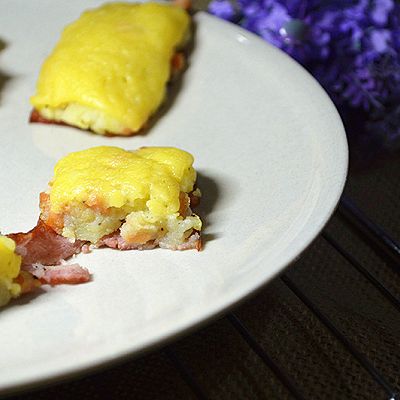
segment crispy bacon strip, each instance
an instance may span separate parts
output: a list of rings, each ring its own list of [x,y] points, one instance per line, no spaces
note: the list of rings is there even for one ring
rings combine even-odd
[[[120,250],[143,250],[152,249],[157,246],[153,241],[142,244],[136,243],[128,243],[124,240],[120,234],[119,230],[111,234],[105,236],[101,239],[97,245],[99,247],[107,247]]]
[[[85,268],[76,263],[72,264],[65,264],[53,266],[46,266],[39,264],[35,264],[25,268],[32,274],[32,275],[39,279],[41,283],[44,283],[52,285],[65,284],[76,284],[88,282],[90,279],[90,275],[89,271]]]
[[[41,115],[38,110],[34,109],[33,108],[30,114],[29,121],[29,122],[34,123],[54,124],[66,126],[67,124],[61,121],[49,120],[41,116]]]
[[[68,258],[80,252],[82,247],[85,243],[81,241],[72,242],[68,239],[58,234],[41,220],[39,220],[35,228],[26,233],[17,233],[6,235],[16,242],[16,252],[22,256],[22,265],[42,264],[47,265],[57,265],[63,260]]]
[[[173,4],[182,8],[188,11],[191,9],[192,5],[192,1],[190,0],[173,0]]]
[[[50,125],[54,125],[69,126],[74,128],[78,128],[76,126],[68,124],[68,123],[61,121],[54,120],[48,119],[42,116],[39,111],[34,108],[31,111],[29,119],[30,124],[31,123],[41,123]],[[136,132],[126,131],[126,132],[121,135],[125,136],[128,136],[136,134],[137,134],[141,131]],[[103,135],[106,136],[117,136],[122,134],[119,133],[113,133],[107,132]],[[146,129],[146,125],[145,123],[141,129]],[[89,129],[86,131],[90,131]]]
[[[123,239],[119,231],[119,230],[111,234],[104,236],[97,245],[99,247],[107,247],[120,250],[145,250],[152,249],[160,245],[155,241],[150,241],[143,244],[139,243],[128,243]],[[184,250],[195,249],[200,251],[202,247],[200,236],[199,232],[193,232],[186,242],[179,245],[169,249],[174,250]]]
[[[197,207],[200,203],[201,198],[192,193],[194,193],[194,191],[193,191],[189,193],[188,192],[189,200],[190,200],[189,204],[191,208],[193,208]]]
[[[80,252],[85,245],[85,242],[79,241],[72,242],[68,239],[58,234],[41,220],[39,219],[37,226],[27,233],[21,233],[9,234],[8,236],[16,242],[16,251],[22,258],[21,275],[17,278],[17,282],[21,284],[24,293],[30,291],[37,287],[39,282],[52,285],[63,284],[76,284],[86,282],[90,280],[90,274],[88,270],[77,264],[61,264],[65,260]]]

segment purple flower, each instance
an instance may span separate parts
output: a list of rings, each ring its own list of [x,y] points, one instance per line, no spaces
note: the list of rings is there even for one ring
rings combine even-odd
[[[380,123],[375,117],[374,122],[367,121],[368,133],[378,128],[388,136],[388,130],[395,132],[394,137],[400,137],[400,130],[394,126],[400,126],[400,37],[400,3],[393,0],[307,0],[236,0],[234,7],[228,0],[211,0],[209,11],[221,17],[232,21],[257,34],[270,43],[282,49],[306,67],[326,89],[339,109],[365,110],[367,115],[380,115]]]
[[[376,1],[372,2],[372,6],[370,12],[370,16],[373,22],[378,26],[383,26],[387,23],[389,14],[393,9],[394,5],[392,0],[374,0]]]
[[[377,30],[379,29],[372,31],[370,35],[371,49],[376,51],[378,53],[384,53],[388,51],[389,50],[389,46],[391,39],[391,34],[389,30],[385,29],[383,29]]]
[[[234,8],[232,4],[229,0],[214,0],[209,6],[209,11],[216,16],[225,20],[232,21],[234,20],[236,13]]]

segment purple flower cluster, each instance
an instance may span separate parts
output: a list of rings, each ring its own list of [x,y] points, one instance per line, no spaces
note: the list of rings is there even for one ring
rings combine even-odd
[[[393,0],[264,0],[212,0],[208,8],[212,14],[233,22],[257,34],[272,44],[282,49],[306,67],[328,92],[346,120],[347,112],[355,109],[364,113],[365,123],[363,129],[372,134],[378,130],[380,135],[384,137],[385,145],[400,141],[400,3]]]

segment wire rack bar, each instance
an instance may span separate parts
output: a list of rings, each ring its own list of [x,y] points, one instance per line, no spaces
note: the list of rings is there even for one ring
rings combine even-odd
[[[390,400],[398,400],[397,395],[394,389],[365,356],[357,350],[355,346],[350,342],[318,308],[296,285],[286,274],[281,276],[281,279],[288,287],[314,314],[331,332],[358,362],[372,377],[383,389],[389,397],[387,398]]]
[[[166,348],[165,347],[164,351],[166,355],[170,360],[195,395],[199,400],[207,400],[207,397],[201,386],[195,378],[193,373],[185,363],[180,358],[172,347],[170,346]]]
[[[347,251],[340,246],[337,241],[333,239],[330,235],[325,232],[323,232],[321,236],[344,258],[360,273],[370,281],[400,312],[400,301],[392,292],[364,267]]]
[[[240,334],[250,347],[260,358],[273,372],[277,377],[284,385],[293,396],[298,400],[305,400],[305,398],[297,388],[293,382],[282,370],[271,358],[254,338],[248,329],[242,322],[235,314],[231,312],[227,317],[230,322],[233,326]]]
[[[398,260],[399,260],[400,256],[400,244],[388,234],[385,230],[375,223],[364,214],[349,197],[343,195],[340,201],[340,207],[346,212],[367,231],[372,237],[380,243],[383,249]]]

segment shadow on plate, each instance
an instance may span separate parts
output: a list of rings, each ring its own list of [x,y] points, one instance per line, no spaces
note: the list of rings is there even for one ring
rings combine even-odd
[[[221,194],[216,180],[215,180],[209,176],[199,172],[197,176],[197,185],[202,193],[202,197],[200,203],[198,207],[194,209],[194,213],[198,213],[203,222],[204,232],[202,232],[202,236],[203,250],[208,243],[218,238],[220,236],[217,234],[212,232],[208,232],[209,229],[212,228],[212,223],[211,214],[216,205],[217,204]]]
[[[24,294],[18,298],[14,299],[13,299],[6,305],[0,308],[0,317],[5,312],[18,307],[27,305],[28,304],[32,302],[38,297],[47,292],[40,287],[30,293]]]
[[[12,76],[6,73],[0,69],[0,104],[2,100],[2,94],[6,85],[8,82],[12,77]],[[6,42],[0,38],[0,52],[2,52],[7,46]]]
[[[164,102],[156,112],[149,120],[145,127],[137,134],[142,135],[146,135],[152,128],[169,110],[173,105],[180,93],[184,85],[185,77],[185,73],[190,66],[190,57],[195,47],[196,33],[196,26],[194,20],[192,20],[191,31],[190,38],[185,47],[183,52],[185,56],[186,62],[183,70],[178,73],[176,77],[173,77],[167,85],[167,94]]]

